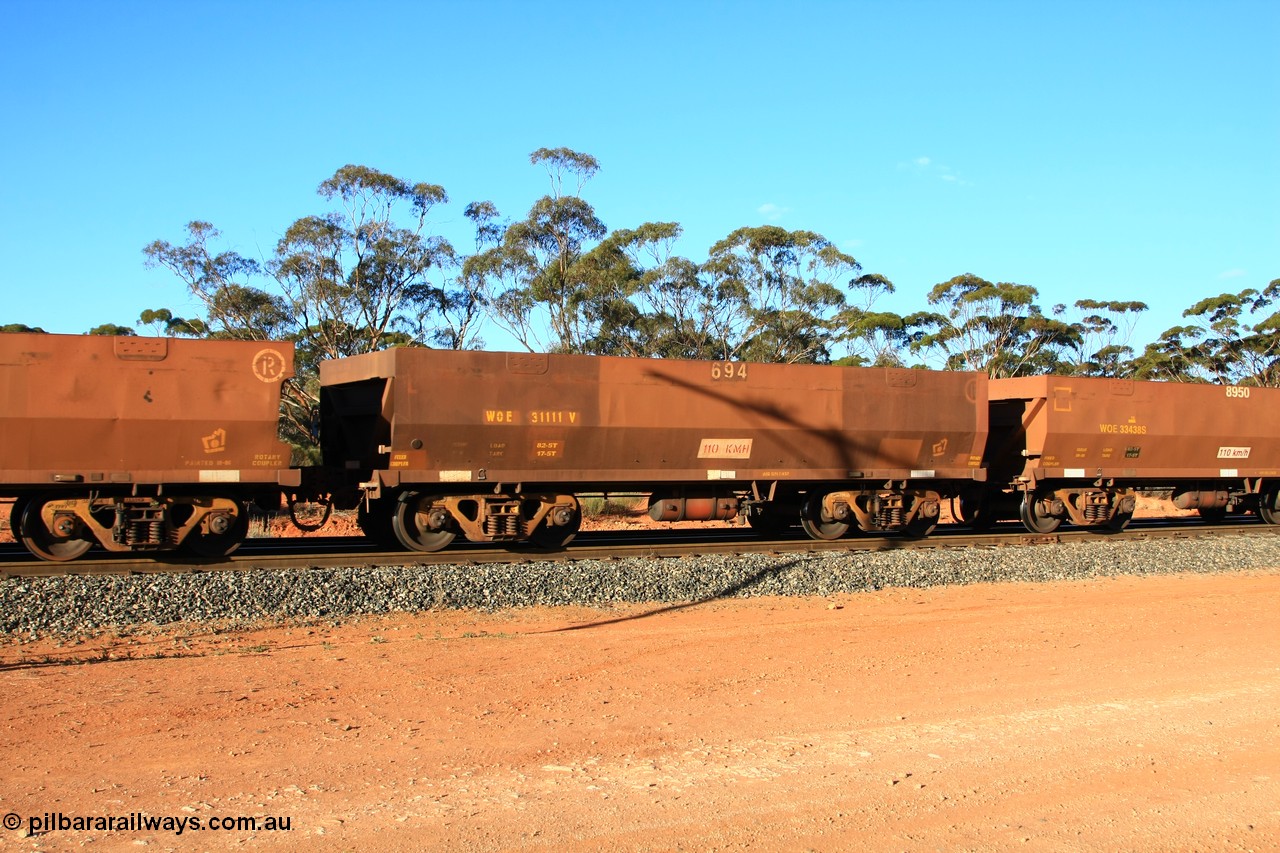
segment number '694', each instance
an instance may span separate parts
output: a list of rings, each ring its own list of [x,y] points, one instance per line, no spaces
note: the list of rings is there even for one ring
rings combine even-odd
[[[747,378],[747,367],[746,363],[723,362],[716,362],[711,365],[711,377],[713,381],[721,381],[744,380]]]

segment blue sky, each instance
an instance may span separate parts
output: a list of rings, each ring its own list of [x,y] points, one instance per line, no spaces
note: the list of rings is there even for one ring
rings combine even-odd
[[[714,242],[740,226],[769,223],[819,232],[895,283],[899,292],[879,307],[903,312],[923,308],[930,287],[964,272],[1038,287],[1043,307],[1083,298],[1144,300],[1153,306],[1133,341],[1140,349],[1200,297],[1264,285],[1280,274],[1280,2],[1153,2],[537,3],[36,2],[0,0],[0,80],[4,104],[0,151],[0,320],[76,334],[102,322],[132,324],[144,308],[196,309],[174,277],[143,266],[142,247],[158,237],[180,243],[187,221],[203,218],[223,231],[223,246],[261,258],[294,219],[327,209],[315,187],[348,162],[444,186],[452,201],[434,213],[438,230],[466,248],[465,203],[492,199],[506,217],[519,217],[549,188],[545,172],[527,161],[536,148],[565,146],[597,156],[603,169],[583,193],[611,229],[673,219],[686,229],[678,252],[701,262]]]

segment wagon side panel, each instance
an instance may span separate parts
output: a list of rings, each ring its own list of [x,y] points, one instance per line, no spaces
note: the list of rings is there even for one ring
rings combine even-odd
[[[102,483],[275,482],[289,466],[290,450],[278,437],[281,383],[294,372],[292,345],[284,343],[203,341],[156,338],[9,334],[0,336],[0,451],[0,482],[11,484]]]

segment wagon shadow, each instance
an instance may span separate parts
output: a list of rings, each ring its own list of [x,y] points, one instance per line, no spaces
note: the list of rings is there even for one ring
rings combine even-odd
[[[764,567],[716,591],[697,599],[677,604],[667,605],[640,613],[560,628],[534,632],[534,634],[552,634],[596,628],[643,619],[696,607],[718,600],[730,598],[738,593],[771,576],[776,575],[800,563],[802,561],[797,558]]]

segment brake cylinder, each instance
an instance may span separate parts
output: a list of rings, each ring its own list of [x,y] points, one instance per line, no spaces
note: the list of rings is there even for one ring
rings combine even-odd
[[[1173,505],[1180,509],[1218,509],[1225,508],[1229,501],[1229,495],[1227,491],[1203,490],[1191,490],[1175,492],[1173,496]]]
[[[736,498],[722,497],[660,497],[656,495],[650,498],[649,517],[655,521],[688,521],[727,520],[736,518],[738,511],[738,502]]]

